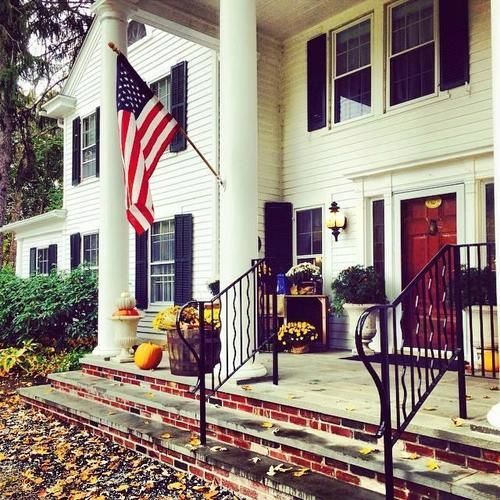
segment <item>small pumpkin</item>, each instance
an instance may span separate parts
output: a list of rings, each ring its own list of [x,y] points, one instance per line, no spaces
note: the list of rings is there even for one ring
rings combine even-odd
[[[130,309],[118,309],[114,314],[114,316],[139,316],[140,314],[136,307],[134,307]]]
[[[121,293],[120,298],[117,300],[116,305],[119,310],[132,309],[136,306],[136,302],[135,298],[131,296],[128,292],[125,292]]]
[[[152,369],[158,367],[161,361],[162,357],[162,350],[160,346],[148,342],[140,345],[135,352],[134,359],[135,364],[141,369],[146,370]]]

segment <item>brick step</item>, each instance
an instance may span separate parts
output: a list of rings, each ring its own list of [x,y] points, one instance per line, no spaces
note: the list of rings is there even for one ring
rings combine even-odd
[[[223,486],[246,498],[265,500],[271,498],[279,500],[291,500],[297,498],[307,500],[329,500],[333,498],[354,498],[364,500],[379,500],[385,497],[381,494],[350,485],[336,479],[312,472],[296,478],[291,472],[279,473],[271,477],[266,473],[271,466],[275,467],[282,462],[246,449],[228,444],[209,438],[206,445],[191,451],[187,446],[193,433],[116,408],[110,410],[109,406],[55,390],[47,385],[20,389],[19,393],[29,405],[55,417],[86,428],[92,433],[108,437],[117,443],[161,461],[179,470],[192,473],[209,481],[214,479]],[[226,447],[226,451],[216,451],[211,448],[218,445]],[[260,459],[256,464],[249,460],[256,457]],[[170,438],[161,437],[169,433]],[[292,464],[283,464],[292,468]]]
[[[259,415],[252,415],[247,412],[218,407],[208,404],[207,409],[208,432],[221,441],[264,453],[276,459],[311,468],[312,470],[369,488],[375,487],[381,491],[383,486],[383,453],[377,452],[364,455],[359,451],[367,446],[378,447],[360,440],[269,418]],[[143,416],[193,431],[198,431],[199,402],[195,400],[151,390],[149,386],[142,387],[75,372],[62,373],[49,376],[55,389],[68,392]],[[488,485],[494,483],[492,474],[480,473],[476,470],[444,462],[442,458],[437,457],[440,464],[439,474],[427,471],[426,464],[429,456],[410,461],[402,458],[402,443],[395,450],[395,477],[404,482],[413,482],[421,487],[456,493],[467,498],[487,498],[482,495],[474,497],[474,487],[470,488],[471,483],[488,490]],[[450,481],[435,481],[436,477],[442,478],[444,473]],[[263,422],[271,422],[272,428],[262,427]],[[496,497],[500,489],[492,497]]]

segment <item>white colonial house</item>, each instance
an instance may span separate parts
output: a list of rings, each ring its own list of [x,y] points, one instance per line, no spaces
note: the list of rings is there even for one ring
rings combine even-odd
[[[490,408],[498,402],[492,390],[498,368],[498,339],[494,340],[493,278],[482,310],[488,310],[488,338],[491,360],[489,373],[468,367],[467,391],[462,331],[467,325],[464,287],[460,251],[476,252],[475,259],[465,261],[467,275],[494,270],[492,246],[481,263],[478,243],[495,241],[500,229],[495,223],[495,189],[500,160],[500,0],[96,0],[96,21],[62,93],[46,105],[47,115],[60,119],[65,131],[64,209],[2,228],[15,232],[19,243],[18,272],[26,277],[32,271],[45,272],[56,259],[62,269],[83,261],[99,264],[99,317],[97,349],[82,361],[82,372],[50,375],[53,390],[27,388],[21,393],[34,406],[107,435],[119,443],[210,480],[214,478],[246,498],[266,500],[270,498],[385,498],[498,498],[500,442]],[[383,274],[389,303],[377,306],[382,354],[371,357],[362,348],[363,322],[357,329],[357,363],[344,351],[353,347],[343,317],[330,317],[325,345],[345,352],[313,353],[303,357],[277,354],[277,307],[261,307],[270,295],[263,261],[252,266],[252,259],[266,256],[279,272],[305,260],[321,266],[324,298],[338,272],[353,264],[372,265]],[[116,44],[158,93],[170,92],[172,113],[186,122],[189,136],[219,172],[224,185],[220,187],[190,146],[182,144],[164,155],[151,181],[157,219],[146,239],[136,239],[126,220],[116,112],[116,56],[107,43]],[[149,373],[109,358],[120,350],[111,317],[116,297],[127,287],[135,292],[144,308],[195,298],[200,309],[219,307],[222,323],[207,330],[201,320],[197,337],[221,346],[214,361],[198,346],[197,380],[174,372],[172,361]],[[330,208],[340,207],[347,222],[336,239],[326,226]],[[225,292],[207,304],[205,282],[218,271]],[[148,37],[126,44],[130,19],[147,27]],[[301,468],[297,473],[268,474],[282,463]],[[198,429],[203,447],[186,449],[190,434]],[[261,332],[273,343],[273,355],[262,354]],[[365,447],[383,437],[383,454]],[[439,471],[424,461],[438,460]],[[272,367],[272,382],[262,376]],[[240,378],[253,385],[230,384]]]

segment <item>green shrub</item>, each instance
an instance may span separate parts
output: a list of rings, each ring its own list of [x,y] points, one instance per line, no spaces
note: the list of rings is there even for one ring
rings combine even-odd
[[[87,351],[83,349],[78,349],[57,351],[54,347],[43,346],[30,340],[24,341],[20,347],[11,346],[0,350],[0,378],[13,373],[34,378],[41,377],[46,377],[48,373],[63,371],[68,371],[78,369],[80,365],[80,359]]]
[[[336,279],[332,282],[332,290],[334,291],[333,306],[334,311],[338,314],[342,313],[344,303],[363,304],[381,304],[386,302],[383,279],[375,270],[372,266],[365,267],[360,265],[356,265],[347,268],[340,272]]]
[[[30,339],[43,344],[61,347],[71,343],[71,339],[78,339],[81,344],[90,344],[95,337],[97,328],[97,274],[90,269],[80,268],[70,272],[54,272],[48,275],[37,275],[30,278],[17,278],[11,268],[5,268],[0,271],[0,344],[7,346],[20,346],[22,341]]]

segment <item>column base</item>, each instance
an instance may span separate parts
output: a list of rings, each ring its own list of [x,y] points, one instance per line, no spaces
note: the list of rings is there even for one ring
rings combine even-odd
[[[120,352],[121,351],[120,347],[102,347],[98,345],[92,352],[92,355],[96,356],[105,357],[117,356]]]
[[[267,370],[264,365],[257,361],[253,362],[249,361],[228,380],[228,383],[232,383],[236,384],[240,380],[253,379],[265,377],[267,374]]]
[[[487,415],[487,419],[490,424],[494,427],[498,429],[500,429],[500,403],[497,404],[491,408]]]

